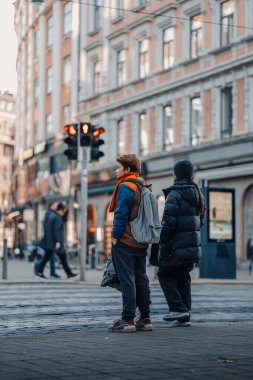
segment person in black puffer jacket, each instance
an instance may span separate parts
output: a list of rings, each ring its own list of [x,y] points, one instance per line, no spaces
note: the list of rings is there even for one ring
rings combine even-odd
[[[201,192],[197,184],[193,182],[194,169],[191,162],[187,160],[181,160],[176,163],[174,167],[174,185],[167,189],[163,190],[166,200],[162,223],[162,227],[159,246],[158,271],[158,278],[168,304],[170,312],[163,319],[167,321],[173,321],[171,326],[190,326],[191,292],[191,278],[189,272],[193,269],[194,263],[198,263],[201,255],[201,238],[200,229],[204,219],[204,200]]]

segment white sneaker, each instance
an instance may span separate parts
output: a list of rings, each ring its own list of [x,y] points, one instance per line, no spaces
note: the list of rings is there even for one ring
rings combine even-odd
[[[185,319],[190,317],[190,313],[188,312],[172,312],[174,311],[171,312],[164,317],[163,316],[163,320],[168,321],[172,321],[176,320]]]
[[[174,320],[176,321],[172,321],[168,326],[169,327],[187,327],[191,326],[191,322],[190,320],[186,321]]]

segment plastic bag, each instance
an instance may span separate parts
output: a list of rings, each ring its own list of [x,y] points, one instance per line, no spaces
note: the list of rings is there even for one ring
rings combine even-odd
[[[105,287],[108,286],[117,290],[121,291],[120,281],[116,273],[113,263],[112,259],[109,259],[106,264],[106,266],[101,283],[101,287]]]

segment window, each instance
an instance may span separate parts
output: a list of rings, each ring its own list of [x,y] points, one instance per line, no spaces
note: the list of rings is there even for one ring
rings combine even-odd
[[[190,133],[191,145],[193,146],[197,145],[201,142],[203,138],[203,134],[202,132],[203,130],[201,124],[202,120],[202,102],[200,97],[196,97],[191,99],[191,107],[190,128]]]
[[[147,1],[148,0],[138,0],[139,5],[138,3],[139,6],[144,5],[146,5]]]
[[[100,88],[100,63],[101,62],[97,61],[93,63],[93,94],[97,94],[99,92]]]
[[[117,84],[118,86],[122,86],[126,81],[126,50],[124,49],[122,49],[117,51]]]
[[[65,125],[71,122],[70,113],[70,107],[71,106],[67,105],[63,107],[63,119],[64,125]]]
[[[70,56],[68,56],[64,58],[63,67],[63,83],[66,84],[70,82],[71,80],[71,61]]]
[[[221,5],[221,45],[223,46],[227,44],[231,43],[233,36],[233,31],[234,11],[234,0],[230,0],[223,2]]]
[[[47,71],[47,92],[48,94],[52,93],[53,81],[53,71],[52,67],[49,67]]]
[[[14,152],[13,146],[8,145],[4,145],[4,156],[7,157],[11,157],[13,156],[13,152]]]
[[[2,100],[0,102],[0,109],[3,110],[4,110],[6,106],[6,102]]]
[[[13,112],[13,107],[14,109],[13,105],[14,106],[12,102],[8,102],[7,105],[7,111],[9,112]]]
[[[202,47],[202,23],[201,18],[202,18],[200,14],[191,17],[191,24],[190,22],[191,28],[191,58],[193,58],[193,59],[198,57]]]
[[[53,18],[51,17],[49,17],[47,21],[47,46],[51,46],[53,41]]]
[[[94,0],[94,30],[98,30],[100,28],[101,16],[100,12],[101,10],[101,1],[99,0]]]
[[[147,122],[146,113],[143,113],[139,115],[139,122],[140,140],[140,154],[143,155],[143,156],[148,154],[148,137]]]
[[[115,16],[116,18],[120,18],[124,16],[123,15],[124,1],[122,0],[115,0]]]
[[[36,79],[35,84],[34,94],[35,96],[35,101],[37,104],[39,97],[39,83],[38,79]]]
[[[71,2],[67,2],[64,6],[64,36],[72,31],[72,6]]]
[[[149,43],[148,39],[145,39],[139,42],[139,76],[140,78],[144,78],[148,75],[149,71],[148,55]]]
[[[35,138],[36,143],[40,141],[40,133],[39,126],[38,122],[34,124]]]
[[[165,150],[169,150],[174,142],[174,131],[172,123],[172,105],[170,104],[168,105],[166,105],[163,110],[163,138],[164,136],[163,143],[163,149]]]
[[[38,29],[35,33],[35,57],[38,57],[39,53],[39,44],[40,40],[39,35],[39,31]]]
[[[232,115],[233,117],[232,108],[232,104],[233,100],[232,95],[232,86],[227,86],[226,88],[222,89],[221,94],[221,137],[231,136],[232,132]]]
[[[126,153],[126,144],[127,138],[125,126],[125,123],[123,119],[119,119],[121,120],[118,120],[118,154],[121,154]]]
[[[53,118],[52,113],[51,113],[47,115],[46,120],[46,126],[47,136],[51,135],[53,131]]]
[[[175,34],[174,27],[169,27],[163,31],[163,68],[166,69],[171,68],[169,67],[173,66],[175,59],[174,54]]]

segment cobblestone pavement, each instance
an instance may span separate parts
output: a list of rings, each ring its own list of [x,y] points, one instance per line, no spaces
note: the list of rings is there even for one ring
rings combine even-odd
[[[253,323],[243,323],[197,324],[193,327],[172,329],[166,328],[160,328],[148,333],[138,332],[130,334],[117,334],[107,333],[104,329],[88,330],[84,328],[77,332],[71,332],[59,331],[53,334],[46,334],[21,336],[10,336],[0,337],[0,380],[44,380],[48,379],[69,380],[140,380],[172,379],[201,380],[233,380],[252,379],[253,373],[253,353],[252,335]]]
[[[61,331],[76,331],[86,329],[104,328],[116,317],[120,316],[121,304],[121,294],[113,289],[100,287],[96,285],[60,284],[21,284],[5,285],[1,284],[0,289],[0,335],[13,334],[39,333]],[[253,285],[193,285],[192,290],[193,296],[192,323],[215,322],[232,322],[253,321]],[[152,285],[152,318],[155,325],[163,327],[162,317],[168,310],[163,294],[159,286]]]
[[[193,295],[192,328],[168,328],[168,324],[162,321],[162,316],[168,311],[160,287],[152,285],[152,316],[154,331],[146,333],[138,332],[131,334],[113,334],[107,332],[107,325],[120,314],[121,302],[121,294],[113,289],[102,289],[95,285],[61,284],[41,284],[17,284],[0,286],[0,380],[83,379],[87,380],[170,379],[229,379],[253,379],[253,285],[192,285]]]

